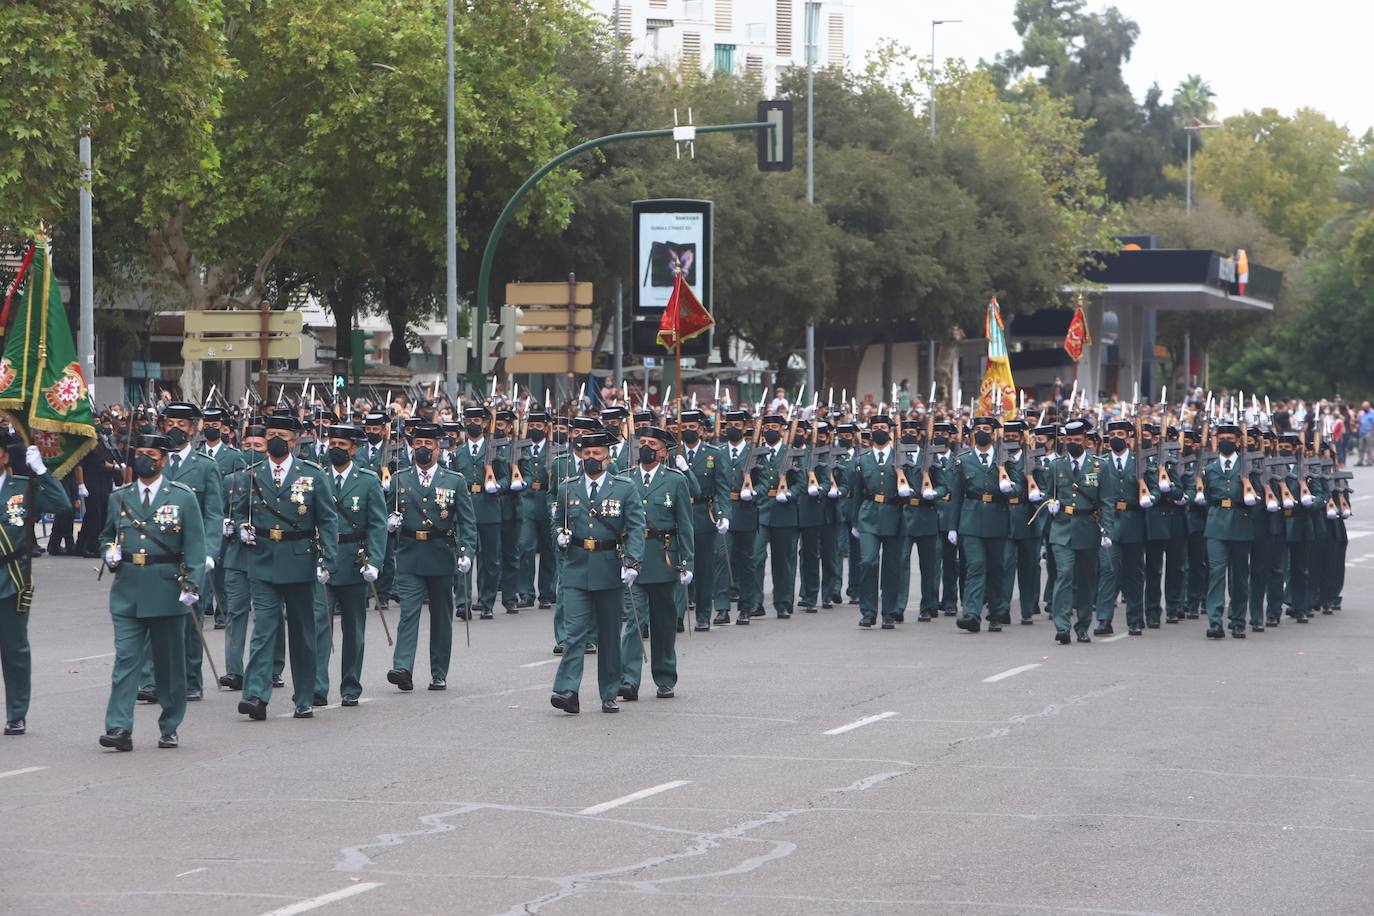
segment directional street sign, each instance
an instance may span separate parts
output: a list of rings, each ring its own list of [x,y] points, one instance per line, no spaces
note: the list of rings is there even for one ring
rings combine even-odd
[[[190,334],[259,335],[262,330],[261,311],[233,311],[217,310],[213,311],[186,311],[185,316],[185,333]],[[269,311],[268,320],[268,333],[274,335],[300,334],[303,328],[303,315],[300,311]]]
[[[183,341],[181,352],[183,359],[192,360],[253,360],[261,358],[261,346],[259,337],[214,338],[188,337]],[[300,359],[302,350],[300,336],[269,338],[268,359]]]

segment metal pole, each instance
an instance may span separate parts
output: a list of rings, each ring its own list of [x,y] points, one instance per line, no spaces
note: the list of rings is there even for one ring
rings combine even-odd
[[[457,343],[458,327],[458,281],[456,227],[456,164],[454,6],[454,0],[447,0],[447,106],[446,129],[447,156],[446,163],[446,211],[447,221],[446,244],[446,335],[449,342],[449,359],[444,368],[446,393],[452,403],[457,393],[457,376],[453,363]]]
[[[936,79],[935,75],[936,63],[935,49],[936,37],[936,27],[939,23],[938,20],[931,20],[931,56],[929,86],[930,123],[932,139],[937,136],[936,107]]]
[[[814,70],[816,31],[819,4],[812,0],[808,0],[806,7],[806,49],[807,81],[807,162],[806,187],[808,204],[814,206]],[[815,322],[808,321],[805,330],[806,385],[808,391],[816,392],[815,349]]]
[[[928,392],[934,389],[936,382],[936,368],[937,346],[936,341],[932,339],[928,342],[927,379],[926,391]],[[927,410],[931,409],[931,405],[927,405]]]
[[[613,322],[613,366],[615,386],[619,389],[623,388],[624,383],[623,322],[623,279],[618,278],[616,288],[614,321]]]
[[[1192,155],[1192,142],[1193,132],[1190,130],[1185,130],[1187,140],[1186,175],[1185,215],[1190,215],[1191,211],[1191,199],[1192,177],[1191,161]]]
[[[1191,334],[1189,330],[1185,330],[1183,340],[1183,373],[1184,385],[1190,392],[1193,382],[1191,371]]]
[[[88,387],[93,385],[95,377],[93,294],[92,192],[90,187],[92,171],[92,153],[89,133],[83,133],[79,140],[79,151],[82,173],[82,179],[79,197],[79,262],[80,304],[78,346],[78,354],[83,374]]]

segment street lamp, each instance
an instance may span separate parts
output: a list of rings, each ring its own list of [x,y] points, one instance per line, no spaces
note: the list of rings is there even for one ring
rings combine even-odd
[[[814,65],[817,54],[816,40],[819,29],[820,0],[807,0],[805,7],[805,52],[807,72],[807,170],[806,183],[808,204],[814,205],[814,137],[813,132],[814,110],[813,99],[814,79]],[[813,322],[807,322],[805,332],[806,374],[807,390],[816,392],[815,349],[815,327]]]
[[[931,20],[931,56],[929,86],[929,95],[931,131],[933,137],[937,135],[936,114],[936,53],[935,49],[936,27],[945,24],[962,23],[962,19],[951,19],[939,20]]]
[[[1204,124],[1194,117],[1184,128],[1187,138],[1186,177],[1185,214],[1191,215],[1192,183],[1192,168],[1191,164],[1194,134],[1201,130],[1217,128],[1223,126],[1218,124]]]

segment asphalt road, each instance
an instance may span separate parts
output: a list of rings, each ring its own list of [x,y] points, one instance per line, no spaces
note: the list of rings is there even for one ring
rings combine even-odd
[[[221,691],[190,707],[179,751],[156,750],[156,709],[140,706],[133,754],[98,749],[112,656],[105,590],[84,559],[41,559],[32,627],[36,676],[28,736],[0,739],[0,848],[6,863],[0,911],[19,913],[535,913],[560,914],[1189,913],[1209,914],[1368,913],[1374,908],[1374,745],[1368,724],[1374,717],[1374,502],[1356,501],[1344,612],[1237,640],[1205,641],[1203,621],[1060,648],[1045,618],[995,634],[957,632],[951,620],[864,632],[853,607],[680,637],[678,698],[627,703],[617,717],[597,712],[590,665],[579,718],[547,705],[553,671],[551,611],[473,622],[471,649],[458,637],[448,693],[400,693],[384,682],[390,657],[375,619],[369,621],[364,705],[294,721],[281,697],[261,724],[235,714],[236,694]],[[1358,470],[1355,492],[1374,493],[1374,472]]]

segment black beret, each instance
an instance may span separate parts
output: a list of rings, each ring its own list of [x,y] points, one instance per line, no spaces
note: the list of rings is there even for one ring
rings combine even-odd
[[[200,419],[202,415],[199,407],[189,402],[171,402],[163,409],[163,417],[169,419],[189,419],[193,420]]]

